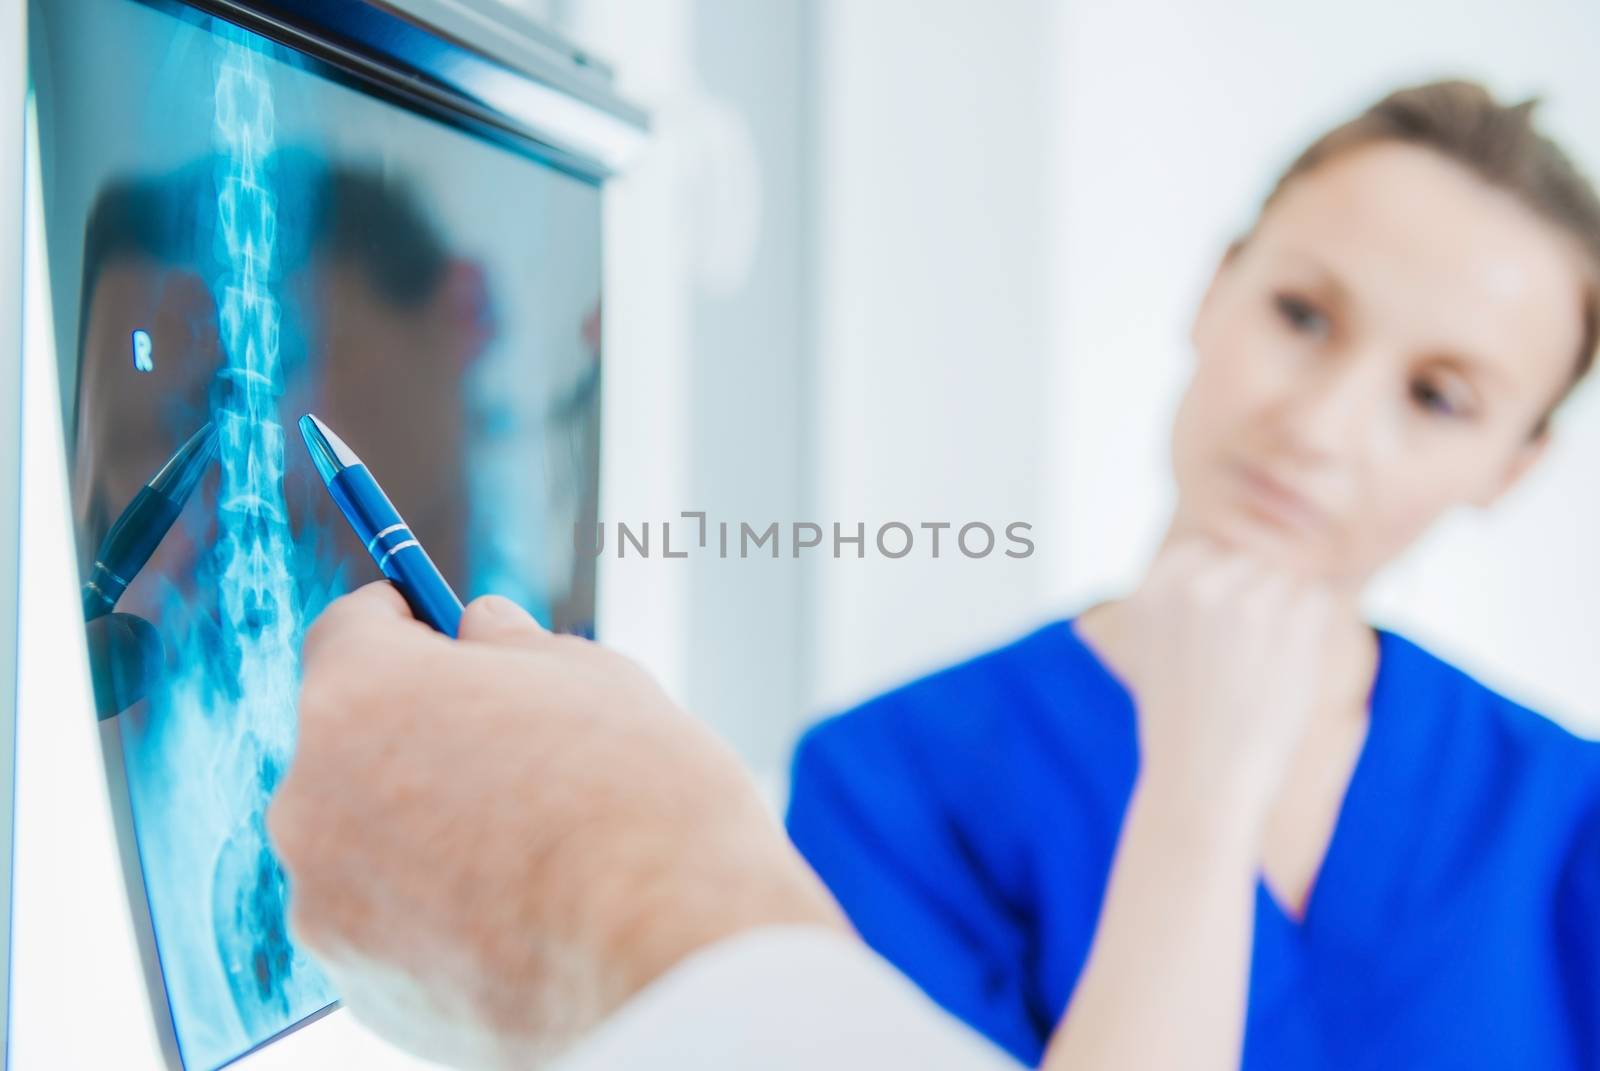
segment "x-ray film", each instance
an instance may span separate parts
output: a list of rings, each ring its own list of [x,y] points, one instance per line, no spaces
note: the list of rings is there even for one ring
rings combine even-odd
[[[338,594],[378,576],[324,491],[292,427],[300,413],[317,412],[365,457],[457,592],[506,594],[559,630],[591,631],[594,560],[575,552],[573,531],[595,519],[600,341],[600,205],[597,186],[525,153],[367,92],[335,71],[235,27],[177,6],[122,0],[37,0],[30,9],[31,54],[71,489],[97,703],[114,732],[136,875],[154,939],[161,993],[186,1068],[214,1069],[329,1006],[338,996],[287,927],[288,886],[265,837],[264,808],[293,755],[299,643],[320,610]]]

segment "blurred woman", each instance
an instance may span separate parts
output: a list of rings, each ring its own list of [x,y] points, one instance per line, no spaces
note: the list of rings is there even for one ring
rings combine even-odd
[[[1520,480],[1549,447],[1552,412],[1593,364],[1600,327],[1600,200],[1564,154],[1532,126],[1532,103],[1505,107],[1473,83],[1446,82],[1398,91],[1313,143],[1277,182],[1250,231],[1225,252],[1191,326],[1195,366],[1171,436],[1178,501],[1159,551],[1138,589],[869,702],[812,730],[796,754],[789,831],[868,941],[945,1005],[1024,1060],[1077,1068],[1600,1068],[1600,745],[1580,740],[1399,635],[1364,622],[1359,607],[1367,581],[1454,506],[1489,506]]]

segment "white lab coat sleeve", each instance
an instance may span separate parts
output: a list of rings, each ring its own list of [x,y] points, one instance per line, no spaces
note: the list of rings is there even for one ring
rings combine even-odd
[[[750,931],[699,950],[645,988],[556,1065],[557,1071],[598,1071],[616,1069],[663,1071],[874,1071],[905,1068],[957,1071],[1018,1071],[1010,1058],[946,1013],[859,940],[818,927],[780,926]]]

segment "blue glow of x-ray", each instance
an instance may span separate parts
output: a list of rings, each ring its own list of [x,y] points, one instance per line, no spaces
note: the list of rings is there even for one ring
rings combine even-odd
[[[149,372],[153,370],[152,341],[149,333],[141,329],[136,329],[132,334],[132,343],[134,367],[138,372]]]
[[[214,135],[225,161],[218,192],[218,224],[227,255],[219,283],[219,317],[224,363],[215,420],[219,433],[218,537],[214,552],[219,600],[222,679],[214,690],[239,730],[236,775],[248,794],[215,864],[212,905],[217,950],[245,1029],[254,1039],[288,1025],[295,1016],[291,978],[297,965],[286,931],[286,882],[265,838],[263,807],[292,748],[297,655],[302,626],[289,567],[293,549],[283,491],[285,439],[278,412],[281,313],[271,285],[277,226],[277,203],[265,165],[274,145],[274,99],[259,56],[248,48],[228,44],[216,77]]]
[[[219,434],[214,543],[193,581],[205,596],[170,585],[162,613],[174,631],[164,686],[152,692],[148,726],[124,720],[124,745],[147,892],[179,1048],[189,1069],[215,1068],[333,1001],[329,982],[288,935],[286,878],[269,848],[264,819],[267,803],[293,751],[299,647],[305,622],[322,604],[296,583],[297,556],[284,499],[285,441],[278,405],[282,389],[280,304],[276,293],[278,200],[273,171],[274,102],[265,59],[246,38],[225,28],[214,69],[213,137],[218,163],[215,206],[217,273],[213,282],[222,355],[210,416]]]

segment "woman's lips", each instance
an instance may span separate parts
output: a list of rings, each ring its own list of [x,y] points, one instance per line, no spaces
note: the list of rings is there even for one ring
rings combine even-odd
[[[1307,498],[1259,467],[1246,463],[1237,463],[1234,469],[1245,490],[1246,507],[1259,518],[1279,526],[1307,533],[1315,532],[1327,524],[1327,514]]]

